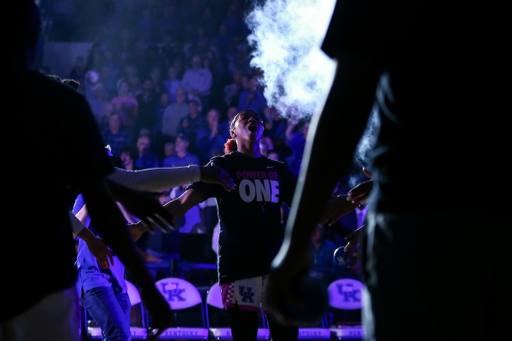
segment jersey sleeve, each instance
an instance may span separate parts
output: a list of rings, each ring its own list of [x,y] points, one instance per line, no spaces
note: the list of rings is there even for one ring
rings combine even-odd
[[[189,185],[186,189],[192,189],[200,191],[204,196],[205,201],[207,198],[218,197],[225,191],[223,187],[219,184],[215,184],[202,182],[197,181]],[[218,161],[213,159],[204,167],[218,166]]]

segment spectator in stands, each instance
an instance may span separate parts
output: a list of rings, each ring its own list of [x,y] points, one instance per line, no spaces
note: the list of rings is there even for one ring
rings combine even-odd
[[[160,66],[154,66],[151,70],[150,74],[150,78],[153,83],[154,91],[159,94],[165,91],[165,87],[163,83],[162,75],[162,71]]]
[[[189,137],[183,134],[181,134],[176,138],[175,147],[175,153],[165,158],[162,163],[162,167],[181,167],[193,164],[199,164],[199,158],[195,155],[191,154],[188,150],[189,144]]]
[[[227,119],[220,123],[219,126],[219,131],[223,136],[226,140],[231,138],[229,133],[231,122],[237,114],[239,109],[235,106],[229,106],[227,112]]]
[[[109,70],[111,75],[117,75],[120,73],[121,67],[115,52],[111,49],[107,49],[104,53],[104,58],[102,64],[103,66],[107,66]]]
[[[85,66],[85,62],[83,56],[78,56],[77,58],[76,56],[75,64],[69,74],[68,78],[73,79],[77,81],[81,84],[81,90],[83,90],[83,83],[84,85],[86,71]]]
[[[202,65],[202,59],[199,55],[195,55],[192,59],[192,68],[186,71],[183,76],[182,85],[186,92],[189,99],[195,98],[200,100],[203,110],[207,110],[209,103],[209,97],[211,89],[212,83],[212,75],[209,69],[205,69]]]
[[[100,83],[104,86],[108,101],[116,95],[117,87],[116,74],[113,73],[111,66],[107,65],[108,64],[103,64],[100,69],[99,72],[98,83]]]
[[[129,86],[130,87],[129,94],[134,97],[135,97],[143,92],[140,78],[138,75],[134,75],[128,80]]]
[[[151,144],[149,136],[140,136],[137,141],[138,157],[135,163],[136,166],[141,169],[145,169],[158,167],[158,161],[157,157],[151,154],[150,151]]]
[[[233,76],[234,76],[235,72],[239,71],[245,74],[250,74],[251,70],[250,63],[244,50],[239,48],[232,56],[230,54],[230,56],[227,68],[228,68],[228,73]]]
[[[205,54],[205,58],[203,60],[203,67],[211,72],[212,76],[212,88],[218,86],[218,85],[224,77],[224,67],[221,61],[218,57],[216,51],[209,45],[207,50]]]
[[[233,106],[238,106],[239,97],[241,93],[244,89],[242,85],[242,78],[243,74],[241,70],[235,70],[232,75],[232,83],[225,85],[224,90],[224,97],[225,103],[228,107]]]
[[[138,25],[138,29],[142,32],[148,32],[149,36],[154,36],[156,32],[157,28],[157,26],[154,14],[150,8],[145,7],[142,13],[142,15],[137,24]]]
[[[264,136],[270,137],[276,146],[276,148],[282,145],[286,140],[286,133],[287,125],[282,119],[280,115],[274,107],[268,107],[267,105],[264,109]]]
[[[148,78],[143,82],[142,87],[142,93],[135,97],[137,101],[138,105],[138,113],[135,124],[137,131],[140,131],[140,129],[145,128],[152,130],[156,126],[157,122],[157,113],[158,99],[156,91],[154,89],[154,84],[152,80]]]
[[[118,79],[117,84],[117,88],[119,88],[119,86],[122,81],[126,81],[129,82],[129,80],[133,77],[138,76],[138,71],[135,65],[130,63],[127,63],[120,78]],[[125,54],[120,54],[125,56],[127,55]]]
[[[114,97],[111,102],[113,105],[115,113],[118,113],[121,120],[121,125],[124,130],[131,134],[133,131],[135,124],[135,118],[137,115],[138,107],[138,103],[135,97],[131,96],[129,92],[130,88],[129,82],[124,81],[119,82],[118,96]]]
[[[262,136],[261,140],[260,141],[260,149],[261,155],[268,157],[268,153],[270,150],[274,150],[273,141],[267,136]]]
[[[168,76],[167,80],[163,81],[163,82],[165,89],[170,96],[170,99],[171,103],[175,103],[177,101],[176,96],[176,91],[180,86],[181,88],[181,81],[177,76],[177,71],[175,67],[171,66],[168,70],[167,76],[168,74]]]
[[[163,152],[164,156],[161,160],[160,163],[160,167],[164,167],[163,165],[163,161],[168,157],[175,154],[175,143],[171,141],[167,142],[166,142],[163,147]]]
[[[162,146],[165,142],[165,138],[162,134],[163,119],[164,113],[166,109],[170,104],[170,95],[165,91],[159,95],[158,100],[156,107],[156,123],[151,132],[152,136],[154,136],[158,145],[158,147]]]
[[[238,107],[239,111],[249,109],[254,111],[263,116],[263,111],[266,105],[266,100],[261,89],[259,89],[258,83],[258,79],[255,77],[251,77],[248,84],[249,88],[241,93],[239,99]]]
[[[163,114],[162,127],[161,131],[165,139],[166,138],[170,138],[174,140],[178,133],[177,133],[180,122],[181,119],[185,117],[189,114],[189,106],[186,102],[186,92],[182,87],[177,88],[175,93],[176,101],[175,103],[171,103],[165,110]]]
[[[214,39],[219,50],[220,55],[224,55],[227,53],[229,45],[232,39],[232,37],[229,33],[228,31],[228,27],[224,24],[220,24],[219,26],[218,33],[214,38]]]
[[[208,125],[204,127],[200,128],[197,134],[197,147],[199,152],[199,156],[201,164],[206,164],[215,153],[223,151],[225,142],[227,141],[221,133],[219,129],[220,112],[216,109],[210,109],[207,114],[206,118]]]
[[[105,104],[107,103],[106,99],[106,95],[105,88],[102,84],[97,84],[93,89],[93,95],[91,98],[87,98],[89,105],[94,116],[101,130],[107,125],[108,118],[105,114]]]
[[[108,127],[103,131],[102,135],[103,141],[106,145],[110,145],[111,149],[112,155],[116,157],[119,157],[122,149],[131,145],[131,140],[130,136],[127,132],[122,129],[121,124],[121,119],[119,113],[113,112],[110,116],[108,123]]]
[[[158,25],[162,36],[165,36],[164,32],[172,32],[175,38],[179,38],[182,25],[182,19],[177,12],[175,3],[166,3],[163,9],[163,13]]]
[[[177,78],[182,80],[185,72],[186,71],[184,66],[183,65],[184,56],[178,55],[177,55],[173,58],[172,63],[172,65],[175,69]]]
[[[101,45],[99,42],[96,42],[92,45],[86,60],[86,70],[98,70],[100,67],[102,61],[103,55],[103,53]]]
[[[211,8],[206,6],[203,10],[201,19],[200,20],[201,24],[209,35],[215,30],[217,20],[214,16]]]
[[[309,248],[311,260],[311,274],[316,277],[322,279],[326,284],[330,284],[335,279],[336,269],[333,259],[333,255],[336,248],[335,244],[325,237],[325,231],[323,225],[317,225],[312,235],[311,242]]]
[[[130,146],[126,146],[121,149],[120,156],[119,156],[122,162],[122,167],[127,170],[140,170],[140,168],[136,166],[135,161],[138,157],[138,153],[136,149]]]
[[[306,140],[307,135],[309,127],[309,122],[305,122],[301,127],[299,120],[295,119],[289,119],[287,128],[286,132],[287,144],[291,149],[292,153],[287,159],[288,165],[296,177],[299,173],[305,146]]]
[[[190,140],[189,149],[193,153],[197,154],[197,133],[201,127],[208,125],[204,116],[199,114],[199,108],[200,104],[197,100],[193,100],[188,103],[189,114],[181,119],[180,119],[177,130],[177,134],[184,134],[188,136]]]
[[[232,35],[233,36],[237,35],[238,33],[242,27],[243,16],[236,10],[235,6],[231,5],[230,5],[224,17],[221,22],[222,22],[222,24],[226,26],[228,34]]]

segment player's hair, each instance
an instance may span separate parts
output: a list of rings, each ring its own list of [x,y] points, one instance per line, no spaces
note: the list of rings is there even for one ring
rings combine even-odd
[[[224,145],[224,153],[227,154],[231,153],[232,152],[237,150],[237,145],[236,140],[232,139],[228,139],[226,143]]]

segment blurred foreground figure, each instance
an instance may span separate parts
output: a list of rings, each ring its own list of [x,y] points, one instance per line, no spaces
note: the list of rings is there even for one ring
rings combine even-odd
[[[364,315],[367,340],[495,340],[512,338],[509,326],[512,277],[510,269],[511,255],[506,250],[512,225],[505,209],[510,203],[511,186],[508,178],[491,179],[504,156],[510,154],[505,113],[510,111],[505,87],[501,86],[507,61],[500,42],[505,39],[503,8],[460,6],[450,2],[437,6],[428,1],[352,1],[338,0],[322,49],[337,62],[336,76],[322,113],[314,118],[311,124],[300,177],[288,221],[285,243],[274,261],[267,292],[270,305],[281,313],[283,319],[291,319],[284,303],[295,298],[286,289],[307,263],[306,255],[310,236],[338,179],[346,173],[373,107],[377,110],[380,124],[370,170],[374,176],[368,219],[369,223],[363,239],[364,278],[368,291]]]
[[[105,150],[97,125],[84,97],[67,85],[32,70],[37,53],[41,22],[38,9],[32,0],[20,0],[4,4],[4,11],[10,16],[9,27],[1,30],[7,64],[4,75],[10,86],[3,94],[3,102],[16,103],[16,108],[7,118],[6,127],[24,133],[20,136],[8,136],[17,146],[6,150],[6,157],[13,167],[4,172],[6,183],[4,189],[7,205],[3,216],[16,223],[5,227],[1,240],[2,276],[0,310],[0,340],[78,340],[78,321],[77,296],[75,285],[77,276],[74,264],[76,254],[72,238],[69,211],[77,194],[82,192],[92,220],[99,234],[124,263],[141,288],[141,296],[153,319],[153,327],[163,330],[171,323],[169,305],[157,290],[141,256],[136,251],[116,202],[120,201],[128,211],[146,223],[153,220],[156,226],[170,228],[173,219],[150,194],[129,189],[105,178],[114,171]]]

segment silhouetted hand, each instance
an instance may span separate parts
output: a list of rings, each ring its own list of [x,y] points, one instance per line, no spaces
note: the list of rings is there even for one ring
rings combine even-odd
[[[213,165],[211,166],[203,166],[199,167],[200,171],[200,181],[208,183],[217,183],[223,186],[226,191],[230,191],[235,189],[235,184],[232,179],[228,172],[217,166]]]
[[[116,200],[120,202],[128,211],[136,217],[141,220],[142,223],[148,227],[151,233],[155,227],[160,228],[163,232],[167,233],[177,228],[174,225],[174,219],[170,213],[165,209],[162,206],[152,193],[142,191],[134,190],[118,184],[112,181],[108,180],[108,184]]]
[[[337,221],[338,219],[352,211],[358,206],[358,203],[354,203],[348,200],[348,196],[341,195],[332,198],[327,204],[326,208],[320,222],[321,225],[331,225]]]
[[[358,185],[351,189],[348,193],[348,200],[354,203],[362,204],[366,203],[371,191],[373,187],[373,180],[368,180],[368,181],[362,183]],[[364,174],[371,179],[374,177],[367,169],[363,169]]]

